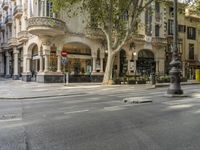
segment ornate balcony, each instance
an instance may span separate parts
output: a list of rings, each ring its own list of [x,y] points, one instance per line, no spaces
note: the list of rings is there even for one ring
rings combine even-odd
[[[8,46],[10,47],[18,45],[17,44],[17,38],[11,37],[13,38],[9,38],[8,41]]]
[[[12,25],[12,19],[11,15],[7,15],[5,19],[5,24],[8,25]]]
[[[105,37],[104,33],[103,32],[100,28],[93,28],[87,27],[87,29],[86,27],[84,32],[86,36],[87,37],[93,39],[104,39]]]
[[[4,0],[2,4],[2,6],[3,10],[7,10],[9,6],[8,1],[9,0]]]
[[[22,6],[20,5],[16,5],[18,6],[15,6],[13,15],[15,18],[19,18],[23,15]]]
[[[34,34],[32,35],[43,36],[51,36],[64,35],[66,31],[66,26],[65,22],[64,22],[60,20],[55,18],[45,17],[33,17],[28,19],[28,29],[29,33]]]
[[[141,41],[144,42],[145,40],[145,35],[139,34],[135,34],[134,36],[133,34],[133,38],[132,36],[133,40],[137,41]]]
[[[155,45],[166,45],[167,43],[167,38],[155,37],[153,37],[152,40],[152,44]]]
[[[24,42],[28,40],[28,32],[26,31],[20,31],[18,34],[18,42]]]

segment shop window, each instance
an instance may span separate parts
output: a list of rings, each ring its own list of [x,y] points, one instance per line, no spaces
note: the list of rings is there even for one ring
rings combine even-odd
[[[57,71],[57,58],[56,51],[56,47],[53,43],[53,46],[51,46],[50,54],[50,58],[49,69],[51,71],[55,71],[53,72]]]
[[[87,46],[83,44],[74,42],[75,43],[70,43],[66,44],[63,46],[63,50],[65,50],[68,54],[67,60],[67,64],[62,64],[62,70],[67,71],[68,71],[70,75],[90,75],[92,70],[91,51],[91,49]]]

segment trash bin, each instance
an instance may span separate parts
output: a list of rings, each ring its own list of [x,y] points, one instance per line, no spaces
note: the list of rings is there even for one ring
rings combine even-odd
[[[200,82],[200,69],[195,69],[195,80]]]

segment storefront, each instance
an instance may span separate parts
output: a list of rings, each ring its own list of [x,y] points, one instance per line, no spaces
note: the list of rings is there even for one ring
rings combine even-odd
[[[151,50],[144,49],[142,50],[140,50],[138,54],[138,59],[136,63],[137,63],[137,72],[139,75],[143,75],[150,76],[151,73],[155,73],[156,65],[154,58],[154,56],[153,52],[149,51]]]
[[[86,45],[81,43],[72,42],[74,43],[69,43],[64,45],[62,51],[66,51],[67,53],[67,58],[63,58],[61,59],[66,59],[67,62],[63,63],[61,68],[62,72],[68,72],[69,74],[69,82],[90,82],[101,81],[103,76],[98,76],[93,74],[92,75],[94,68],[96,72],[100,71],[100,67],[97,65],[101,63],[100,62],[98,59],[98,53],[97,56],[95,59],[95,68],[93,66],[93,58],[91,53],[91,49]]]

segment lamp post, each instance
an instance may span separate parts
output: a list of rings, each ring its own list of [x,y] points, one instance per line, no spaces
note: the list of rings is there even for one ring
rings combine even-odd
[[[134,60],[134,74],[136,80],[136,57],[137,53],[135,52],[133,52]]]
[[[182,95],[183,93],[182,88],[181,90],[180,79],[180,71],[179,67],[181,64],[180,60],[179,59],[178,52],[178,48],[177,46],[178,42],[177,25],[177,0],[174,0],[174,29],[173,40],[173,44],[172,61],[170,63],[171,69],[169,73],[170,75],[170,84],[168,89],[167,94],[174,96]]]

